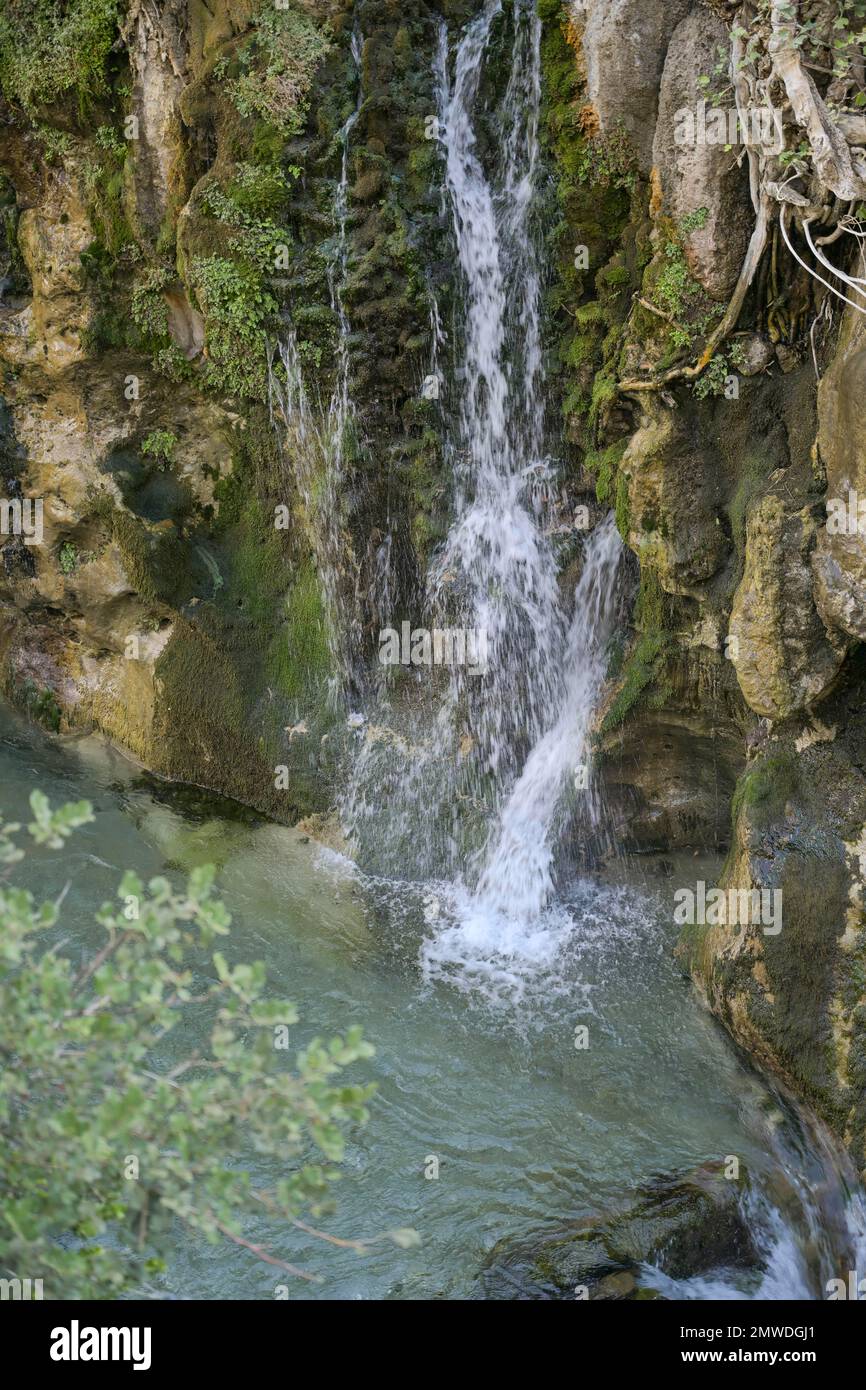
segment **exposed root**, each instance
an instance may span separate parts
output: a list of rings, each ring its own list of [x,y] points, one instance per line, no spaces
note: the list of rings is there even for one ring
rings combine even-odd
[[[676,380],[692,380],[701,374],[717,351],[735,328],[744,302],[767,244],[771,216],[774,206],[772,199],[766,194],[761,197],[757,220],[734,292],[723,317],[709,338],[697,362],[691,365],[670,369],[666,372],[650,379],[638,379],[622,381],[617,387],[622,394],[658,389]]]
[[[801,49],[803,27],[799,0],[770,0],[769,11],[757,22],[754,7],[747,1],[738,10],[731,37],[731,83],[749,158],[750,190],[757,220],[736,286],[725,313],[694,362],[672,368],[648,378],[621,380],[617,389],[624,394],[658,390],[677,380],[692,381],[701,374],[735,328],[768,243],[770,228],[777,218],[787,251],[812,278],[858,312],[866,313],[866,276],[851,274],[833,265],[821,249],[850,234],[859,244],[861,269],[865,269],[866,229],[852,214],[857,201],[866,200],[866,116],[861,112],[831,111],[806,66]],[[863,62],[856,51],[852,58],[857,72],[847,77],[834,73],[827,100],[845,105],[852,89],[863,76]],[[760,143],[751,137],[750,110],[762,104],[773,113],[773,142]],[[788,226],[792,217],[797,220],[815,264],[810,265],[793,245]],[[813,239],[811,228],[819,223],[830,229]],[[743,42],[752,24],[748,48]],[[639,300],[643,307],[655,310],[646,300]],[[780,91],[786,99],[779,105]]]

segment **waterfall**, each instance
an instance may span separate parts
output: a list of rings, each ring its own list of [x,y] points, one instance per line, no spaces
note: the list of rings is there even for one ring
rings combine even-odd
[[[590,536],[569,622],[569,595],[560,592],[549,505],[555,468],[546,446],[541,320],[541,262],[537,209],[541,83],[541,25],[531,0],[512,0],[510,73],[496,112],[497,158],[490,172],[480,151],[481,88],[493,27],[508,20],[500,0],[491,0],[465,30],[450,62],[447,27],[441,22],[435,64],[438,124],[444,160],[444,187],[457,255],[461,312],[452,348],[458,364],[446,391],[444,452],[454,476],[453,524],[431,564],[427,582],[428,617],[433,625],[457,622],[470,631],[486,633],[490,656],[484,677],[458,666],[416,697],[400,743],[369,729],[344,806],[344,819],[357,844],[379,870],[397,877],[449,878],[472,915],[535,921],[550,899],[555,838],[563,796],[588,758],[588,727],[602,681],[620,542],[611,520]],[[433,299],[431,373],[441,375],[446,341]],[[499,941],[514,934],[501,927]]]
[[[429,378],[445,388],[439,411],[444,457],[453,476],[452,525],[428,569],[425,618],[432,624],[454,622],[487,634],[490,658],[483,677],[460,666],[443,673],[409,671],[391,704],[387,688],[364,732],[342,813],[365,865],[392,880],[421,879],[424,888],[404,900],[423,904],[422,974],[491,1003],[567,999],[569,1009],[593,1013],[591,994],[570,969],[591,921],[616,919],[615,889],[579,882],[572,897],[554,892],[557,840],[567,817],[578,808],[586,828],[596,829],[603,809],[591,775],[591,729],[607,670],[607,651],[616,620],[616,579],[623,548],[612,515],[599,523],[583,544],[580,577],[570,594],[561,589],[550,505],[557,470],[548,448],[541,326],[541,263],[538,215],[541,26],[532,0],[511,0],[510,19],[501,0],[489,0],[451,51],[446,24],[441,21],[435,66],[439,137],[444,158],[444,206],[450,217],[458,269],[458,321],[446,336],[436,295],[431,293]],[[866,1211],[842,1156],[814,1131],[800,1147],[770,1125],[765,1143],[776,1159],[772,1191],[760,1176],[737,1196],[757,1252],[756,1270],[726,1270],[682,1281],[647,1267],[643,1280],[670,1298],[821,1298],[823,1282],[840,1264],[860,1269],[866,1260]],[[483,89],[487,54],[497,26],[510,21],[511,70],[495,110]],[[390,533],[376,551],[377,613],[391,618]],[[330,417],[344,419],[348,405],[333,401]],[[390,896],[390,912],[400,921],[399,892]],[[344,323],[339,292],[334,289],[333,306]],[[496,158],[486,149],[493,129]]]
[[[540,333],[540,276],[537,250],[529,226],[538,156],[538,116],[540,96],[540,22],[527,0],[515,0],[512,69],[498,118],[503,144],[496,176],[486,176],[478,151],[474,109],[491,29],[502,7],[494,0],[468,28],[457,50],[453,86],[449,83],[446,34],[442,27],[437,58],[437,87],[440,129],[446,156],[445,176],[462,279],[464,308],[463,378],[455,431],[455,521],[428,578],[433,610],[445,611],[454,593],[470,627],[486,630],[492,658],[484,688],[457,672],[451,693],[454,704],[469,704],[475,749],[475,793],[499,795],[517,773],[520,749],[538,737],[561,686],[560,660],[565,632],[555,562],[534,487],[548,469],[543,447]]]

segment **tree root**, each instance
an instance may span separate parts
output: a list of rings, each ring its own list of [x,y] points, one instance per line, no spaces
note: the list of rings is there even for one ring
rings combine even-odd
[[[746,137],[752,199],[756,214],[756,223],[734,292],[724,315],[695,361],[645,379],[636,378],[619,381],[617,389],[622,395],[658,390],[675,381],[692,381],[701,374],[734,329],[768,242],[769,229],[778,210],[782,237],[791,255],[809,274],[842,300],[865,313],[864,308],[828,282],[795,251],[787,231],[786,217],[792,210],[803,227],[806,239],[818,262],[837,276],[856,296],[863,296],[862,282],[833,267],[817,248],[829,244],[852,227],[851,211],[856,200],[866,199],[866,167],[860,147],[866,144],[866,115],[844,111],[834,118],[803,63],[797,43],[800,0],[770,0],[769,38],[766,42],[764,72],[760,77],[751,57],[747,63],[741,27],[732,34],[731,77],[742,130],[748,131],[747,109],[760,98],[773,109],[775,131],[779,138],[772,149]],[[770,89],[777,82],[787,97],[785,109],[807,139],[810,154],[786,168],[780,156],[785,152],[784,117],[771,100]],[[824,221],[830,232],[812,243],[809,226]],[[754,12],[742,6],[737,19]],[[848,206],[848,215],[840,215],[840,204]],[[837,199],[835,215],[828,211]],[[801,188],[791,186],[799,179]],[[653,307],[641,299],[644,308]]]
[[[618,390],[624,394],[660,389],[673,381],[694,379],[702,373],[718,349],[735,328],[744,302],[766,247],[774,202],[768,194],[761,194],[759,201],[758,216],[734,292],[723,317],[709,338],[697,362],[688,366],[673,368],[655,378],[626,380],[618,383]]]

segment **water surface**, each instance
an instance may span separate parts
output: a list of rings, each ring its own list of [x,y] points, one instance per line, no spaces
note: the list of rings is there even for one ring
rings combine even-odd
[[[512,958],[468,954],[461,920],[458,951],[450,952],[448,889],[362,880],[347,863],[291,829],[215,814],[210,798],[183,795],[148,778],[98,738],[52,741],[3,707],[0,768],[4,815],[27,820],[26,797],[38,785],[56,802],[88,797],[97,816],[62,852],[40,851],[29,885],[48,897],[69,882],[61,929],[69,951],[92,949],[101,936],[91,917],[130,866],[145,876],[165,872],[178,883],[194,864],[214,861],[224,897],[234,916],[230,958],[265,960],[273,993],[293,998],[302,1013],[292,1046],[360,1024],[378,1055],[356,1071],[379,1081],[368,1128],[352,1136],[336,1214],[326,1228],[340,1237],[368,1237],[394,1227],[414,1226],[422,1236],[422,1248],[403,1252],[387,1241],[363,1258],[293,1233],[287,1240],[263,1221],[249,1233],[324,1278],[323,1285],[292,1287],[292,1298],[464,1298],[478,1294],[478,1271],[493,1245],[621,1204],[648,1178],[736,1154],[755,1172],[772,1165],[765,1136],[781,1119],[774,1097],[743,1063],[673,962],[669,882],[629,872],[617,884],[598,877],[577,882],[546,921],[556,940]],[[204,1247],[181,1232],[164,1288],[184,1298],[273,1298],[275,1273],[237,1247]],[[589,1048],[575,1047],[575,1028],[589,1027]],[[439,1180],[425,1179],[431,1156],[439,1160]]]

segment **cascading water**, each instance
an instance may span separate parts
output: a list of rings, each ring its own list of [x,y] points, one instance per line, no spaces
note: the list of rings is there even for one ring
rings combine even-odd
[[[554,556],[546,537],[541,509],[535,507],[532,484],[547,467],[543,447],[543,394],[540,388],[540,280],[537,252],[528,226],[538,154],[537,134],[540,93],[540,24],[532,6],[518,0],[514,9],[514,46],[511,75],[499,115],[502,144],[501,175],[488,178],[478,153],[474,109],[493,23],[502,11],[496,0],[469,27],[457,51],[453,86],[449,83],[446,36],[443,26],[436,64],[440,128],[446,155],[446,180],[464,289],[463,382],[456,422],[455,521],[429,576],[434,611],[447,611],[452,592],[470,627],[486,631],[492,659],[482,687],[458,670],[451,692],[455,704],[464,699],[471,708],[477,783],[488,782],[497,797],[517,771],[520,748],[535,742],[560,694],[564,625]]]
[[[611,634],[614,615],[614,582],[622,547],[611,517],[596,530],[587,548],[582,575],[575,592],[574,616],[567,640],[568,664],[561,700],[553,720],[529,754],[525,767],[500,814],[476,895],[500,914],[532,919],[538,916],[550,898],[553,887],[551,867],[553,855],[551,834],[564,781],[572,774],[577,790],[590,792],[588,735],[590,723],[606,671],[606,643]],[[597,804],[591,793],[587,800],[594,810]]]
[[[539,162],[538,133],[541,87],[540,22],[529,0],[514,2],[511,71],[496,116],[499,158],[492,174],[486,170],[479,149],[477,105],[491,33],[504,14],[500,0],[492,0],[467,28],[457,48],[451,81],[447,29],[441,25],[435,70],[439,129],[445,160],[445,185],[460,268],[462,321],[455,346],[460,360],[452,385],[459,398],[446,415],[445,453],[454,473],[454,523],[427,576],[430,626],[459,625],[485,634],[490,655],[483,678],[467,667],[454,667],[444,689],[426,700],[410,731],[411,760],[395,774],[374,730],[359,758],[345,808],[347,825],[364,852],[375,842],[378,868],[403,876],[450,876],[462,894],[467,881],[478,880],[478,897],[516,917],[537,918],[551,890],[552,833],[561,790],[586,750],[586,731],[603,674],[603,652],[619,543],[610,523],[589,539],[571,627],[558,581],[549,506],[551,464],[546,452],[541,337],[541,272],[534,217]],[[530,849],[522,842],[520,866],[509,862],[507,882],[497,877],[522,826],[540,838]],[[438,378],[444,337],[434,305],[432,374]],[[382,786],[387,786],[387,828],[382,832]],[[392,859],[380,852],[383,839],[395,848]],[[519,878],[519,897],[508,889]]]

